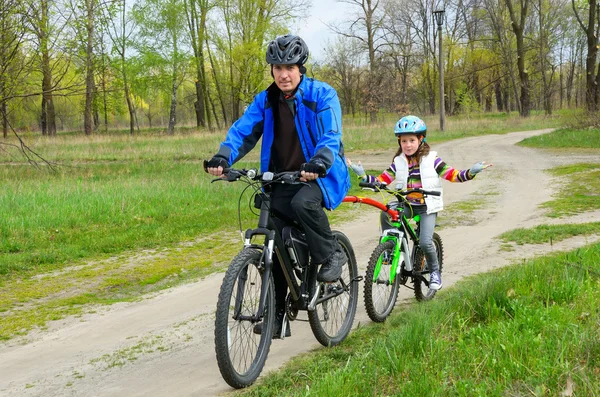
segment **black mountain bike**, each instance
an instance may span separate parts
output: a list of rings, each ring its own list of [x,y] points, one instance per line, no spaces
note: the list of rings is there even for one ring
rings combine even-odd
[[[341,276],[337,281],[330,283],[317,282],[317,265],[311,264],[308,248],[303,233],[296,224],[288,224],[279,231],[272,220],[276,215],[270,209],[270,184],[293,184],[304,183],[299,180],[300,172],[267,173],[259,174],[255,169],[239,170],[230,168],[223,173],[224,177],[213,180],[242,181],[248,185],[246,189],[251,188],[255,208],[260,208],[257,228],[246,230],[244,246],[240,253],[231,262],[225,274],[218,298],[215,323],[215,348],[219,369],[225,381],[234,388],[248,387],[258,378],[265,364],[272,340],[275,315],[275,291],[272,273],[275,254],[282,267],[289,289],[284,320],[296,320],[299,310],[308,311],[308,321],[317,340],[324,346],[334,346],[342,342],[350,332],[357,307],[359,277],[354,251],[348,238],[340,231],[332,231],[338,244],[348,257]],[[261,335],[253,333],[254,325],[263,322]],[[286,332],[280,332],[283,338]]]
[[[344,202],[364,203],[380,209],[389,215],[391,228],[384,230],[377,246],[372,253],[366,271],[364,290],[365,307],[368,315],[375,322],[383,322],[390,314],[396,303],[400,284],[413,289],[415,298],[419,301],[431,300],[435,296],[436,291],[429,289],[429,277],[430,273],[425,256],[419,246],[419,214],[413,217],[403,211],[393,208],[386,204],[367,197],[353,196],[345,196]],[[378,185],[362,182],[358,185],[371,190],[381,191],[394,195],[401,204],[406,201],[405,196],[411,193],[418,192],[424,195],[440,195],[439,192],[420,189],[413,189],[402,191],[388,190],[385,185]],[[432,238],[437,254],[440,273],[443,265],[443,245],[441,237],[435,231]]]

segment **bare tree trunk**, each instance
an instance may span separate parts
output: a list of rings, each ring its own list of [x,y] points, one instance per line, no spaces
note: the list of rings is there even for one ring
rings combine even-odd
[[[93,117],[92,113],[95,89],[94,76],[94,56],[93,52],[94,44],[94,22],[95,0],[86,0],[87,15],[86,22],[87,41],[86,52],[86,88],[85,99],[84,122],[84,131],[86,135],[91,135],[93,131]]]
[[[525,53],[526,51],[524,43],[524,31],[527,14],[528,0],[520,0],[521,5],[519,17],[515,14],[513,7],[512,0],[505,0],[509,10],[512,28],[515,35],[517,48],[517,64],[520,82],[520,113],[521,117],[528,117],[530,114],[531,103],[530,102],[530,91],[529,76],[525,64]]]
[[[205,116],[206,112],[206,101],[204,97],[205,93],[206,79],[204,69],[204,55],[203,46],[205,37],[206,21],[206,16],[209,10],[208,2],[192,0],[188,3],[186,0],[186,11],[188,18],[188,22],[192,43],[196,65],[196,72],[197,76],[195,84],[196,100],[194,103],[194,107],[196,115],[196,122],[198,127],[206,127],[206,120]]]
[[[174,135],[174,129],[177,121],[176,117],[177,99],[177,86],[176,77],[174,74],[172,85],[171,102],[170,109],[168,127],[168,135]]]
[[[587,42],[586,73],[586,89],[585,93],[586,97],[586,104],[588,111],[593,111],[598,110],[598,88],[596,82],[596,61],[598,49],[598,38],[596,33],[597,13],[597,0],[588,0],[589,7],[588,12],[588,18],[587,25],[585,25],[580,17],[576,7],[575,0],[572,0],[572,7],[579,24],[586,36]]]
[[[2,121],[2,124],[3,136],[5,140],[8,136],[8,120],[7,109],[7,105],[6,101],[2,101],[1,105],[0,105]]]
[[[42,14],[41,23],[41,28],[39,32],[41,56],[42,56],[42,90],[41,119],[42,135],[46,135],[52,137],[56,136],[56,131],[55,110],[53,101],[52,70],[50,64],[50,57],[48,45],[49,20],[48,15],[49,9],[48,0],[41,0],[40,6]]]
[[[125,30],[126,28],[126,0],[122,0],[121,27],[122,31],[121,31],[119,47],[121,65],[120,66],[123,82],[124,93],[128,108],[129,116],[129,123],[130,135],[134,135],[135,131],[136,118],[135,109],[131,96],[126,67],[126,45],[127,39]]]
[[[548,79],[547,72],[547,57],[545,51],[546,38],[545,37],[545,30],[544,13],[542,0],[538,0],[538,8],[539,34],[539,57],[542,81],[542,93],[543,103],[546,115],[552,115],[551,89],[552,73]]]
[[[217,91],[217,97],[219,100],[222,112],[224,124],[227,125],[229,124],[225,105],[223,101],[224,93],[222,89],[221,90],[221,85],[215,70],[215,66],[209,46],[207,50],[212,71],[215,82],[215,86]],[[218,120],[216,113],[215,112],[215,116]],[[208,41],[207,44],[208,46]]]
[[[496,107],[498,112],[502,112],[504,106],[502,97],[501,92],[500,84],[500,80],[499,79],[494,82],[494,96],[495,94]]]

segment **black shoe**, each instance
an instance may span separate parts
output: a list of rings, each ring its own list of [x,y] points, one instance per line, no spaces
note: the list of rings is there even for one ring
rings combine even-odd
[[[340,250],[336,250],[326,263],[322,265],[317,275],[317,280],[320,282],[333,282],[337,280],[341,276],[342,270],[342,266],[346,263],[348,259],[345,253]]]
[[[281,334],[282,324],[283,322],[281,317],[280,319],[277,315],[274,322],[274,328],[273,339],[282,339]],[[259,322],[254,326],[253,331],[256,334],[260,335],[262,332],[263,322]],[[286,317],[286,329],[283,337],[291,337],[291,329],[289,320]]]

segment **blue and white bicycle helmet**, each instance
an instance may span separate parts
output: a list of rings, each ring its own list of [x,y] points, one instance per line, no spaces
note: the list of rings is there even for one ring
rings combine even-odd
[[[417,117],[412,115],[407,116],[403,117],[396,123],[394,130],[395,135],[398,137],[402,135],[411,134],[421,135],[426,138],[427,129],[426,125],[424,121]]]

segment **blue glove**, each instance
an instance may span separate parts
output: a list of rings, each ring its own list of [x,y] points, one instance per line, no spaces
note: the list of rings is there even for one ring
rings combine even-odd
[[[359,178],[364,178],[366,175],[365,171],[363,167],[360,162],[359,160],[358,164],[356,164],[353,163],[348,159],[347,158],[347,163],[350,168],[357,174]]]
[[[488,164],[484,161],[481,161],[472,166],[469,171],[473,176],[491,166],[493,164]]]

